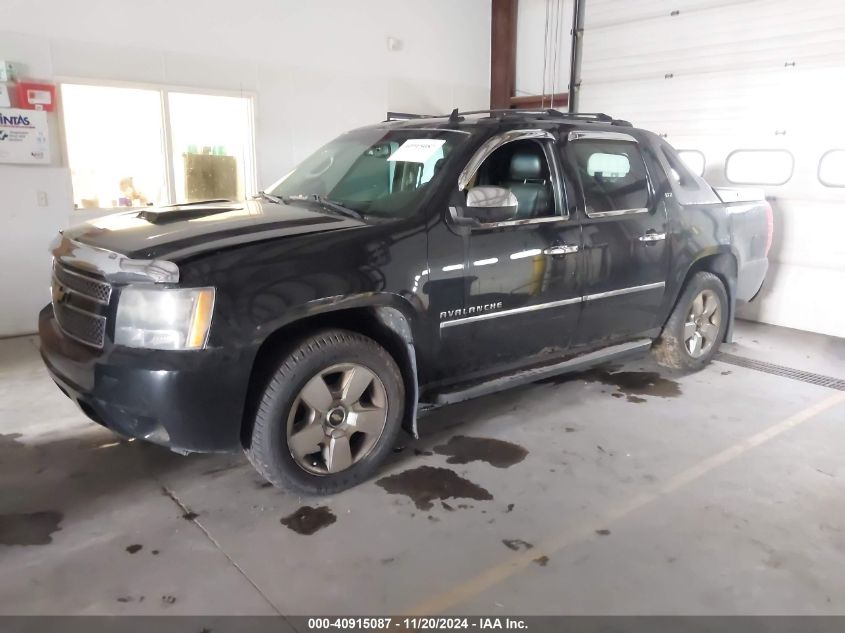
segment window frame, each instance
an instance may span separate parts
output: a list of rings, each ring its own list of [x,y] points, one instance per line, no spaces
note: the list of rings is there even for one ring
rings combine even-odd
[[[822,163],[826,156],[835,152],[841,152],[845,153],[845,148],[834,148],[825,151],[820,157],[818,163],[816,173],[817,179],[822,186],[829,188],[836,188],[838,189],[845,188],[845,183],[841,184],[832,184],[824,181],[821,176],[821,169]]]
[[[795,158],[791,151],[783,148],[738,148],[731,151],[726,157],[724,163],[724,176],[727,182],[738,185],[745,185],[761,187],[767,187],[782,186],[791,181],[795,171]],[[788,177],[781,182],[773,183],[764,183],[749,181],[737,181],[730,178],[728,174],[728,168],[731,157],[735,154],[741,152],[766,152],[785,153],[790,157],[791,165]]]
[[[546,217],[517,220],[507,220],[499,222],[483,223],[476,227],[472,227],[472,231],[494,228],[520,226],[570,220],[569,211],[561,166],[556,152],[557,138],[551,131],[543,129],[519,129],[506,131],[495,135],[485,141],[474,153],[461,172],[458,179],[458,189],[460,193],[467,190],[470,182],[475,176],[483,163],[498,149],[512,142],[523,140],[534,140],[540,143],[548,163],[555,203],[555,215]]]
[[[164,153],[165,182],[169,204],[175,204],[175,185],[173,171],[173,156],[172,131],[170,119],[169,93],[181,93],[208,96],[235,97],[246,98],[248,102],[249,146],[245,152],[245,163],[244,195],[246,199],[258,193],[258,173],[256,153],[256,101],[257,95],[256,91],[203,88],[170,84],[85,78],[73,76],[57,76],[54,80],[59,95],[61,95],[61,86],[65,84],[105,88],[134,89],[158,91],[161,105],[162,142]],[[70,168],[64,108],[60,97],[57,106],[58,129],[60,158],[64,167]],[[126,211],[131,209],[124,207],[100,206],[102,207],[73,209],[78,212]],[[71,194],[75,196],[71,182]]]
[[[575,175],[582,189],[582,201],[584,205],[583,210],[588,219],[597,219],[611,217],[627,216],[648,213],[653,203],[653,189],[650,171],[639,142],[633,135],[617,132],[575,130],[570,132],[567,137],[567,147],[572,143],[582,140],[598,140],[634,143],[641,159],[646,177],[646,188],[647,198],[645,207],[624,209],[616,209],[607,211],[591,212],[587,211],[586,199],[583,194],[583,184],[577,169]],[[576,167],[575,158],[570,152],[573,169]]]

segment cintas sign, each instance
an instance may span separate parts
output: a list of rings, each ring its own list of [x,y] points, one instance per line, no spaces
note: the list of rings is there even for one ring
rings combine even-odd
[[[0,113],[0,163],[17,164],[49,164],[51,159],[47,114],[45,111],[13,109],[3,109]]]

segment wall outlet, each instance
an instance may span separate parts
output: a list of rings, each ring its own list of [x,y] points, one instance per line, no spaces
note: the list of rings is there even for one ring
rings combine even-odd
[[[48,197],[47,192],[43,191],[37,191],[37,205],[40,207],[48,207]]]

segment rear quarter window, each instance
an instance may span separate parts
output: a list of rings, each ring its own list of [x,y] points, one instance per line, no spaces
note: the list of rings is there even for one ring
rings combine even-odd
[[[727,158],[725,166],[725,173],[727,180],[735,184],[766,185],[783,185],[789,181],[793,173],[794,161],[792,154],[784,150],[742,149],[731,152]]]
[[[691,172],[699,176],[703,176],[705,171],[706,161],[704,154],[700,151],[696,150],[676,150],[679,157]]]

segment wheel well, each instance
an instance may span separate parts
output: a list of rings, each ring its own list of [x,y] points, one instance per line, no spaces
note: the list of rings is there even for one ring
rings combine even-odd
[[[692,276],[699,272],[709,272],[717,276],[724,286],[728,296],[729,324],[726,333],[726,340],[730,340],[732,333],[732,325],[735,314],[735,301],[737,270],[737,262],[733,253],[723,252],[702,257],[694,262],[687,272],[678,292],[675,302],[672,306],[673,310]]]
[[[333,328],[348,330],[362,334],[372,339],[385,348],[397,364],[403,377],[406,395],[415,393],[415,377],[412,367],[407,344],[393,331],[382,323],[370,308],[350,308],[307,317],[281,327],[266,338],[258,350],[252,366],[241,424],[241,444],[245,447],[249,446],[256,411],[260,396],[272,374],[276,369],[280,358],[294,348],[302,339],[319,330]],[[407,401],[411,398],[406,397],[405,410],[406,418],[412,404]]]

